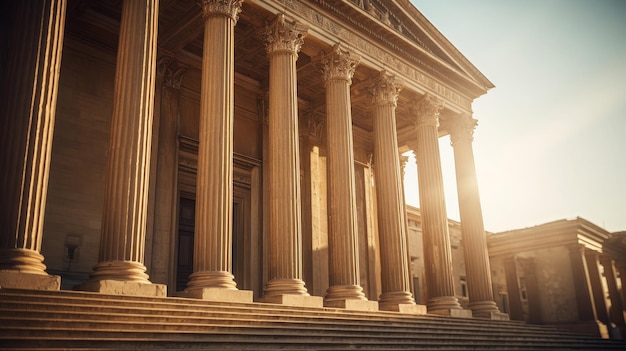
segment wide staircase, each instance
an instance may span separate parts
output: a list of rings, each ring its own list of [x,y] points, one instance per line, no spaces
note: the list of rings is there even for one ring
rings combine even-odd
[[[84,350],[244,350],[518,350],[626,350],[626,342],[601,339],[559,331],[552,328],[528,325],[518,322],[455,318],[430,315],[414,316],[390,312],[358,312],[327,308],[322,309],[289,307],[278,305],[255,303],[248,304],[222,303],[180,298],[154,298],[105,295],[85,292],[0,289],[0,349],[53,350],[77,349]]]

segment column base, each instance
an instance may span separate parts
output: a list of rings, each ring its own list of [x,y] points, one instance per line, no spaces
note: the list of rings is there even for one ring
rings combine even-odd
[[[97,280],[95,281],[89,281],[77,286],[77,290],[95,292],[104,294],[155,297],[167,297],[167,286],[162,284],[158,284],[130,281],[108,280]]]
[[[324,307],[339,308],[348,310],[363,311],[378,311],[379,307],[378,302],[374,301],[365,300],[357,299],[343,299],[345,300],[340,300],[324,301]]]
[[[414,304],[408,304],[401,303],[397,304],[387,304],[379,306],[380,310],[397,312],[405,314],[419,315],[423,315],[427,314],[427,306],[423,305],[412,303]]]
[[[258,300],[259,302],[266,303],[286,305],[287,306],[304,307],[321,308],[324,306],[322,297],[316,296],[296,295],[285,294],[281,295],[264,296]]]
[[[446,311],[453,310],[461,310],[462,308],[458,301],[457,297],[451,296],[443,296],[439,297],[431,298],[427,301],[428,313],[441,314],[436,311],[445,311],[442,314],[449,315]]]
[[[493,320],[509,320],[509,315],[505,313],[501,313],[498,308],[495,302],[491,301],[480,301],[476,302],[470,302],[467,307],[472,311],[473,318],[481,318]]]
[[[405,305],[409,306],[411,305],[415,305],[415,301],[411,293],[407,291],[394,291],[392,292],[386,292],[382,293],[379,299],[379,309],[384,310],[393,311],[397,311],[397,305]]]
[[[192,298],[210,301],[224,302],[251,303],[253,302],[253,292],[246,290],[229,289],[223,288],[199,288],[195,289],[191,289],[179,292],[174,295],[178,297]]]
[[[59,276],[44,274],[39,274],[27,273],[11,270],[0,270],[0,288],[24,289],[37,290],[60,290],[61,281],[61,277]]]

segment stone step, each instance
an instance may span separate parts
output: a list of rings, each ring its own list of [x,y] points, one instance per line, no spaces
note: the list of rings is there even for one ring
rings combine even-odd
[[[391,312],[360,312],[326,308],[303,308],[259,303],[239,304],[176,298],[150,298],[63,291],[50,292],[0,289],[0,349],[21,349],[45,350],[73,348],[84,349],[201,349],[205,350],[230,349],[320,349],[403,350],[411,349],[430,350],[553,350],[625,350],[626,344],[560,332],[553,328],[526,325],[518,322],[455,318],[430,315],[415,316]]]
[[[412,348],[450,348],[459,350],[476,349],[530,349],[591,350],[598,347],[602,350],[623,350],[623,346],[600,342],[575,342],[565,343],[559,340],[494,340],[488,337],[480,336],[465,339],[416,336],[407,336],[400,338],[393,336],[384,337],[335,334],[321,334],[316,330],[296,334],[278,330],[255,329],[243,331],[239,329],[216,328],[199,333],[183,331],[140,333],[130,331],[122,332],[109,331],[100,333],[95,338],[93,331],[77,329],[69,336],[59,335],[59,329],[33,330],[25,335],[17,335],[12,338],[1,337],[3,346],[12,347],[35,348],[39,345],[48,347],[55,345],[72,345],[72,347],[93,347],[123,343],[130,345],[144,343],[152,345],[147,349],[157,349],[161,343],[179,343],[178,347],[187,349],[195,345],[202,344],[201,350],[228,344],[233,345],[271,348],[291,349],[298,346],[310,349],[343,348],[347,345],[359,345],[358,349]],[[34,330],[38,337],[32,338]]]
[[[288,318],[292,316],[305,316],[309,318],[340,320],[368,317],[373,317],[390,321],[399,321],[404,322],[417,320],[422,323],[433,320],[436,324],[465,325],[473,327],[491,326],[494,322],[478,319],[450,318],[434,315],[415,316],[385,311],[372,312],[350,311],[342,309],[326,308],[307,308],[258,303],[246,304],[215,302],[192,299],[172,298],[151,298],[123,297],[81,292],[38,292],[32,296],[32,291],[0,290],[2,307],[8,308],[11,303],[27,303],[30,307],[49,308],[56,309],[56,306],[64,306],[66,311],[79,311],[85,309],[92,311],[100,310],[113,313],[117,310],[127,311],[131,310],[148,311],[152,314],[175,314],[186,315],[199,313],[212,315],[219,317],[232,313],[240,315],[263,315],[275,318]],[[504,328],[517,329],[521,323],[516,321],[498,321],[497,323]],[[528,325],[527,330],[545,331],[546,327],[538,327]]]
[[[208,315],[198,312],[193,315],[174,315],[135,313],[120,311],[87,310],[79,312],[71,311],[64,311],[65,306],[57,305],[59,311],[42,310],[29,306],[28,311],[16,311],[0,309],[0,316],[11,316],[9,317],[0,317],[0,323],[4,320],[13,327],[54,326],[61,322],[68,324],[72,323],[82,326],[86,323],[101,323],[100,327],[108,330],[107,324],[114,322],[118,325],[129,324],[127,328],[133,329],[136,325],[145,328],[154,325],[164,328],[177,330],[183,327],[189,330],[211,326],[234,326],[239,327],[260,326],[278,329],[282,328],[291,330],[302,329],[328,330],[359,333],[379,333],[405,335],[403,334],[470,337],[487,329],[471,326],[465,326],[449,330],[445,330],[435,323],[415,323],[397,321],[352,319],[336,320],[329,318],[322,319],[313,317],[306,318],[289,316],[283,318],[276,316],[270,319],[266,316],[257,316],[253,314],[247,316],[222,314],[221,316]],[[555,339],[554,332],[543,330],[526,330],[516,330],[516,337],[532,337],[537,340]],[[503,337],[510,338],[510,331],[498,328],[489,330],[491,337]],[[577,336],[571,335],[558,337],[576,340]]]

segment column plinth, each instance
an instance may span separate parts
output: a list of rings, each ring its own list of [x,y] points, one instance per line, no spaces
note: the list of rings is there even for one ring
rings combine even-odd
[[[499,320],[505,317],[500,312],[494,300],[491,277],[491,271],[484,227],[472,145],[473,137],[473,131],[476,125],[476,120],[467,115],[462,115],[454,120],[449,121],[447,128],[450,134],[454,153],[457,187],[463,244],[469,301],[468,307],[476,317],[492,318],[497,315]]]
[[[234,30],[243,0],[204,0],[199,3],[204,20],[204,34],[200,107],[199,138],[194,245],[194,270],[185,290],[186,296],[205,299],[220,299],[230,296],[232,300],[247,302],[252,300],[252,291],[238,292],[232,270],[232,242],[233,154],[234,96]],[[231,294],[221,293],[219,289],[232,290]]]
[[[302,241],[300,171],[298,126],[296,61],[308,28],[299,24],[286,21],[283,14],[279,14],[261,35],[266,44],[269,60],[269,185],[269,263],[269,280],[265,286],[263,300],[269,302],[291,304],[299,304],[308,299],[283,297],[287,295],[295,295],[301,297],[309,297],[302,278]],[[315,304],[322,304],[321,298],[316,300]]]
[[[379,309],[384,310],[393,310],[398,311],[404,306],[416,306],[415,301],[411,293],[407,252],[407,231],[398,151],[395,110],[397,105],[397,100],[401,87],[394,77],[383,71],[372,86],[373,103],[372,112],[373,116],[374,152],[374,160],[380,245],[381,267],[381,281],[382,293],[379,299]]]
[[[8,23],[3,23],[3,30],[7,30],[6,37],[6,56],[1,69],[0,96],[0,170],[0,252],[0,287],[48,290],[59,290],[61,277],[47,275],[41,248],[50,164],[51,150],[55,118],[59,76],[64,33],[66,0],[48,0],[34,2],[13,1],[2,4],[1,9],[6,12]]]
[[[328,162],[328,171],[329,211],[331,215],[329,219],[329,280],[330,286],[326,292],[325,301],[325,306],[346,307],[345,300],[367,300],[360,285],[360,279],[358,250],[356,196],[350,91],[351,79],[360,59],[337,44],[330,53],[325,54],[321,59],[322,69],[326,90],[326,95]]]
[[[113,112],[111,126],[111,138],[109,147],[99,255],[99,261],[95,266],[89,281],[82,285],[79,289],[106,293],[119,294],[165,296],[165,286],[155,285],[149,281],[144,264],[147,205],[149,186],[149,178],[156,67],[156,50],[158,22],[158,2],[154,0],[135,1],[127,0],[123,2],[113,102]]]
[[[439,112],[443,107],[443,103],[438,99],[430,95],[425,95],[415,103],[416,117],[417,145],[415,152],[418,169],[419,194],[422,225],[426,282],[429,299],[427,303],[429,312],[446,314],[446,312],[455,309],[462,309],[454,293],[454,286],[448,223],[444,194],[442,173],[438,139]]]

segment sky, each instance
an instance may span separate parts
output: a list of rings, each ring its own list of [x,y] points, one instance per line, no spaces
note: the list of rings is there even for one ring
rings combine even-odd
[[[448,40],[496,86],[473,102],[473,115],[478,121],[473,144],[485,229],[494,232],[530,227],[559,219],[581,217],[611,232],[626,230],[626,0],[410,0]],[[448,136],[440,140],[448,218],[459,220],[453,154]],[[416,188],[417,178],[414,162],[406,170],[405,185],[409,205],[420,206]]]

